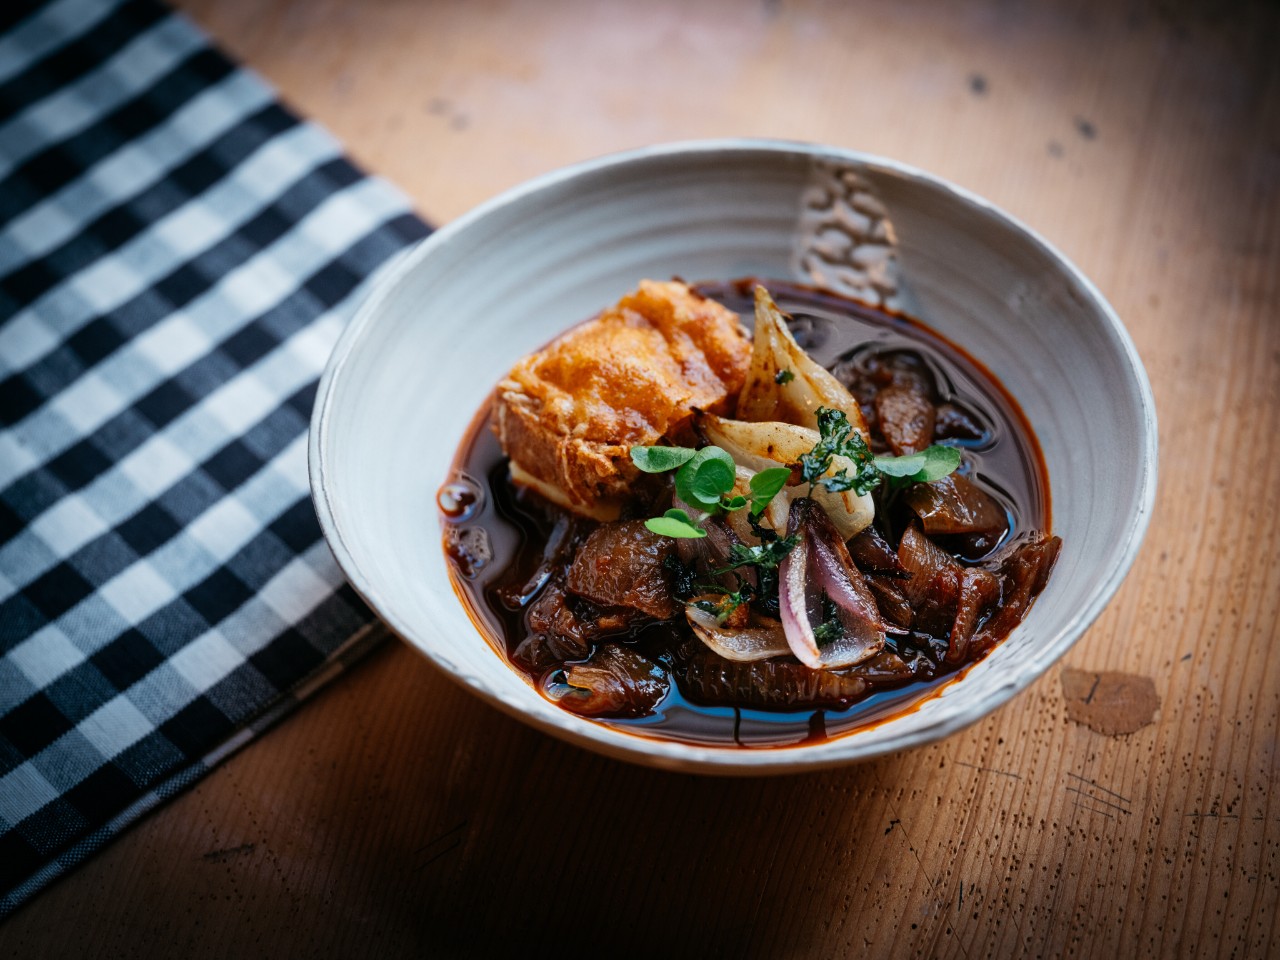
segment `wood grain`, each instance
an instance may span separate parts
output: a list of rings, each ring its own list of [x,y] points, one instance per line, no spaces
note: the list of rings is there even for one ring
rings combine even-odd
[[[403,186],[427,217],[443,223],[504,188],[569,161],[656,141],[732,134],[803,138],[881,153],[928,169],[985,195],[1048,237],[1091,276],[1125,319],[1151,376],[1160,416],[1161,478],[1154,522],[1136,566],[1112,605],[1060,666],[984,723],[939,744],[842,771],[773,780],[718,780],[653,772],[609,761],[553,741],[483,706],[396,642],[20,911],[0,931],[0,953],[17,956],[448,956],[515,955],[886,956],[1257,957],[1280,949],[1280,636],[1280,294],[1280,13],[1273,4],[1112,3],[734,3],[412,2],[404,0],[184,0],[180,5],[305,112],[328,125],[366,166]],[[1112,737],[1069,718],[1060,669],[1146,678],[1159,701],[1153,722]]]

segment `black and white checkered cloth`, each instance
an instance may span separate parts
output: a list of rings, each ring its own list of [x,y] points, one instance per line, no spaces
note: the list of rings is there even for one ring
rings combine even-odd
[[[228,61],[191,22],[153,0],[57,0],[40,7],[0,11],[0,439],[0,917],[160,801],[185,787],[363,651],[382,631],[346,585],[321,538],[307,492],[306,432],[318,375],[369,275],[428,231],[395,189],[354,169],[331,136],[287,112],[260,78]]]

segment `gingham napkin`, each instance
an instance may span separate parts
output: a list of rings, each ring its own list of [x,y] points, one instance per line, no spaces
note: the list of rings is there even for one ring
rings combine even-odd
[[[60,0],[0,17],[0,225],[0,917],[164,798],[186,786],[360,653],[381,632],[343,580],[320,536],[307,491],[305,443],[316,381],[332,345],[371,273],[428,231],[400,193],[354,169],[331,136],[287,112],[260,79],[229,61],[188,21],[153,0]]]

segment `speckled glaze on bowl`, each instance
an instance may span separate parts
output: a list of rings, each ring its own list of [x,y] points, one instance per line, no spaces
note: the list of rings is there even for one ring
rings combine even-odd
[[[384,275],[336,346],[322,380],[311,426],[309,464],[314,502],[327,540],[351,583],[391,628],[453,678],[495,705],[559,737],[612,756],[675,770],[748,774],[803,770],[842,764],[937,740],[978,720],[1026,687],[1069,649],[1101,612],[1129,570],[1147,525],[1155,493],[1157,455],[1154,403],[1145,373],[1123,325],[1093,285],[1046,241],[987,202],[948,183],[891,161],[826,147],[764,141],[712,141],[667,145],[591,161],[521,185],[435,233]],[[1020,402],[1042,445],[1051,478],[1054,530],[1065,542],[1054,576],[1024,623],[983,661],[910,712],[827,742],[783,749],[716,748],[641,737],[579,718],[544,700],[480,635],[450,585],[435,497],[474,412],[517,358],[620,297],[641,278],[724,279],[752,275],[826,284],[903,307],[963,346],[989,367]]]

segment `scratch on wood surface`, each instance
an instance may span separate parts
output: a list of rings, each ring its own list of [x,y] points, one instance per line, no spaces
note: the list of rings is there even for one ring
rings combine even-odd
[[[419,865],[418,870],[423,870],[460,846],[466,837],[456,835],[468,825],[469,820],[464,820],[431,839],[427,843],[415,850],[415,854],[427,853],[427,858]]]
[[[1086,778],[1078,774],[1069,771],[1066,775],[1094,788],[1117,798],[1127,804],[1132,802],[1129,799],[1118,792],[1099,784],[1094,780]]]
[[[1084,671],[1065,666],[1060,673],[1068,718],[1104,735],[1115,736],[1131,734],[1152,723],[1161,703],[1151,677],[1125,673]]]
[[[202,860],[208,862],[223,862],[234,857],[250,853],[256,848],[256,844],[251,842],[233,847],[213,850],[205,853],[201,856]]]
[[[1104,799],[1087,793],[1075,787],[1070,787],[1064,788],[1069,792],[1073,792],[1087,798],[1092,802],[1105,805],[1126,814],[1132,812],[1123,806],[1111,802]]]
[[[1021,775],[1011,772],[969,763],[957,760],[951,761],[958,765],[984,772],[989,772],[1013,778],[1018,780],[1022,779]]]
[[[901,828],[903,839],[919,870],[919,875],[923,877],[928,886],[934,895],[935,901],[939,906],[950,901],[949,897],[945,899],[939,896],[940,891],[930,872],[926,867],[910,837],[905,823],[903,823],[893,802],[890,794],[885,788],[878,773],[875,778],[876,785],[885,798],[885,804],[891,816],[891,827],[895,823]],[[962,939],[957,939],[956,943],[962,955],[967,959],[969,955]],[[1012,919],[1021,937],[1021,929],[1015,915]]]
[[[1073,804],[1073,808],[1077,808],[1084,809],[1092,813],[1098,814],[1113,820],[1116,818],[1113,815],[1105,811],[1097,809],[1089,805],[1076,800]]]
[[[1128,815],[1132,813],[1130,800],[1119,792],[1098,783],[1094,780],[1068,770],[1067,776],[1076,782],[1064,786],[1064,792],[1075,795],[1072,804],[1072,809],[1082,809],[1090,813],[1099,815],[1115,821],[1119,818],[1109,810]]]

